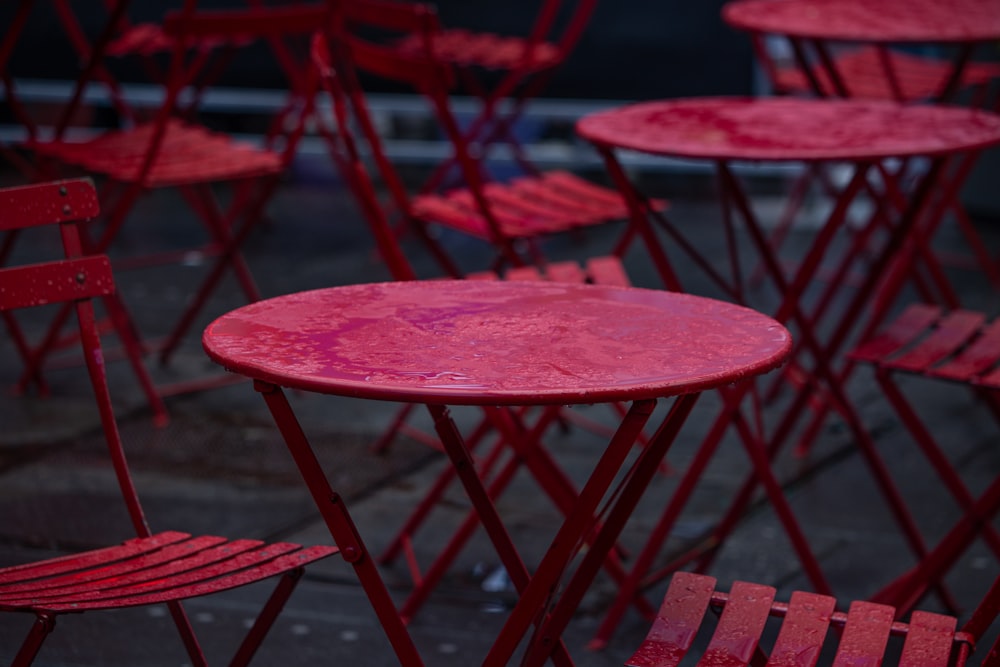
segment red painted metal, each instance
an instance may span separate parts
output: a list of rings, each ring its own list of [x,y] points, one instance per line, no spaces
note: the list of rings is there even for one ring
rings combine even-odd
[[[791,347],[785,330],[766,317],[739,306],[687,295],[652,290],[530,281],[461,281],[433,280],[346,286],[290,295],[245,306],[218,319],[206,329],[203,341],[209,357],[232,371],[251,377],[262,391],[335,538],[345,531],[346,510],[328,506],[332,491],[280,388],[396,401],[409,400],[429,405],[440,440],[519,594],[519,599],[483,664],[504,666],[534,625],[536,638],[527,649],[525,664],[541,664],[551,656],[564,663],[569,659],[560,636],[591,581],[607,560],[628,517],[683,424],[699,392],[751,378],[780,364]],[[571,507],[543,560],[530,571],[511,540],[488,486],[478,473],[469,449],[444,405],[501,406],[584,404],[619,400],[633,403]],[[359,575],[391,639],[406,646],[409,638],[376,572],[359,568],[373,563],[352,526]],[[657,398],[679,397],[612,496],[606,496],[653,412]],[[533,445],[511,421],[499,420],[500,428],[514,427],[503,436],[516,448]]]
[[[639,103],[587,116],[577,123],[579,133],[598,147],[620,192],[640,197],[618,160],[616,151],[629,149],[657,155],[714,161],[719,175],[726,225],[741,220],[782,303],[771,311],[776,319],[797,328],[794,362],[782,378],[797,377],[801,384],[770,433],[758,435],[746,430],[739,408],[746,392],[735,391],[703,443],[676,496],[651,534],[646,549],[657,549],[681,511],[680,499],[693,487],[730,423],[747,433],[742,439],[754,464],[754,472],[711,537],[719,545],[737,521],[757,482],[774,487],[769,461],[778,455],[813,400],[817,413],[803,433],[800,448],[812,440],[831,406],[847,423],[910,548],[919,558],[930,551],[873,441],[844,393],[844,384],[855,363],[839,358],[852,336],[867,337],[884,318],[918,258],[930,265],[923,241],[944,210],[928,206],[933,192],[945,192],[944,201],[960,186],[965,173],[945,169],[954,156],[1000,143],[1000,117],[986,112],[954,107],[904,107],[887,102],[848,100],[701,98]],[[823,166],[846,162],[855,170],[850,181],[835,193],[835,204],[797,265],[790,268],[781,262],[731,165],[736,161],[791,161]],[[630,600],[640,593],[654,558],[643,551],[593,641],[598,647],[607,641]],[[831,591],[778,487],[770,497],[817,592]],[[894,181],[900,176],[880,169],[880,159],[936,156],[914,186],[905,189]],[[872,217],[838,252],[832,250],[845,232],[848,209],[863,194],[883,213]],[[701,266],[734,300],[747,300],[739,264],[734,260],[731,277],[712,272],[708,261]],[[817,275],[829,266],[833,280],[815,297]],[[852,294],[844,276],[857,267],[861,283]],[[687,554],[655,575],[667,574],[691,560]],[[681,236],[664,218],[648,217],[674,236]],[[630,206],[634,216],[647,217],[639,198]],[[715,549],[698,559],[698,568],[709,567]],[[885,188],[871,189],[869,179],[879,179]],[[698,257],[698,250],[687,244],[684,249]],[[644,220],[633,220],[638,229]]]
[[[808,592],[796,591],[791,595],[778,636],[770,652],[769,665],[793,667],[812,667],[818,662],[830,621],[836,605],[835,598]]]
[[[627,667],[676,667],[691,648],[700,628],[715,588],[715,578],[679,572],[673,578],[659,610],[645,639],[627,663]]]
[[[0,568],[0,611],[32,613],[37,619],[17,654],[13,665],[30,665],[60,614],[167,602],[192,664],[204,665],[205,658],[179,601],[268,579],[279,575],[283,577],[265,606],[265,610],[240,647],[234,664],[246,664],[268,631],[305,565],[337,552],[336,546],[303,547],[287,543],[270,544],[249,540],[231,540],[212,536],[194,537],[182,532],[151,533],[126,461],[125,451],[115,420],[92,300],[97,297],[112,298],[116,292],[109,259],[102,255],[82,256],[78,223],[96,210],[96,194],[89,180],[76,180],[32,185],[0,191],[0,202],[6,202],[0,228],[11,231],[49,223],[60,227],[66,259],[39,264],[0,268],[0,311],[67,302],[75,309],[84,357],[98,409],[112,467],[137,537],[110,547],[38,562]]]
[[[818,664],[840,667],[885,664],[897,655],[900,667],[962,667],[1000,612],[1000,577],[987,592],[968,622],[959,631],[957,618],[917,610],[906,623],[893,620],[901,614],[891,606],[854,600],[846,613],[834,611],[836,602],[832,597],[797,591],[792,594],[789,603],[771,600],[774,589],[736,581],[729,594],[715,591],[715,578],[677,571],[649,633],[626,664],[630,667],[675,667],[686,659],[698,658],[697,665],[746,665],[749,661],[769,667],[813,667]],[[699,655],[693,652],[695,635],[712,628],[714,615],[704,613],[708,605],[721,612],[708,645]],[[773,645],[759,644],[763,623],[762,614],[779,620],[781,627]]]
[[[452,108],[452,68],[429,53],[416,54],[361,37],[371,30],[406,30],[425,43],[432,44],[437,34],[435,16],[426,6],[419,4],[368,1],[346,5],[346,29],[339,42],[314,44],[313,59],[322,76],[320,81],[334,108],[335,127],[321,128],[333,157],[352,185],[394,278],[412,278],[412,271],[392,242],[392,236],[409,231],[415,233],[430,250],[441,269],[453,277],[461,277],[467,270],[459,259],[449,255],[435,239],[429,228],[439,224],[493,245],[496,260],[490,270],[547,263],[540,243],[548,236],[626,219],[629,213],[621,195],[568,172],[534,173],[507,180],[491,179],[485,157],[462,130]],[[412,196],[387,156],[358,79],[358,73],[386,78],[409,87],[426,97],[445,138],[452,144],[461,184],[441,185]],[[372,184],[379,180],[388,189],[392,207],[382,207]],[[622,257],[629,244],[623,243],[613,253]],[[661,210],[665,202],[655,200],[648,205]],[[368,172],[368,162],[375,162],[375,177]],[[374,159],[362,159],[365,152]]]

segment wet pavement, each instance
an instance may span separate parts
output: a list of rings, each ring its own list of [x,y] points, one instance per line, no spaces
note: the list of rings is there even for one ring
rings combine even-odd
[[[170,424],[156,429],[126,363],[111,363],[111,385],[137,482],[153,528],[316,543],[329,539],[262,402],[247,382],[167,399]],[[70,366],[49,371],[50,395],[3,396],[0,411],[0,564],[12,564],[125,539],[129,526],[101,459],[101,439],[82,367]],[[808,457],[782,456],[776,465],[792,507],[840,600],[870,595],[914,562],[843,425],[831,418]],[[333,285],[388,279],[347,191],[321,166],[304,159],[276,196],[267,221],[247,242],[246,257],[265,296]],[[373,554],[380,552],[443,464],[440,455],[413,439],[401,436],[381,455],[370,447],[397,409],[394,405],[295,393],[290,400]],[[254,664],[392,665],[396,662],[349,567],[336,556],[310,567]],[[478,533],[409,626],[429,665],[477,665],[508,612],[514,595],[482,533]],[[186,657],[159,607],[62,617],[36,665],[185,665]],[[1000,473],[1000,427],[964,388],[915,380],[904,385],[974,491]],[[869,373],[861,369],[848,389],[929,539],[944,533],[958,513],[890,410]],[[769,504],[755,500],[709,570],[727,587],[735,578],[775,585],[781,595],[810,585]],[[192,254],[183,265],[122,272],[117,281],[141,331],[153,338],[166,332],[204,268],[204,259]],[[579,666],[622,665],[650,624],[631,609],[604,651],[586,648],[616,589],[603,572],[581,604],[564,638]],[[737,440],[729,435],[668,542],[668,553],[686,547],[720,516],[747,473],[747,460]],[[623,534],[622,544],[632,552],[639,549],[718,409],[717,396],[704,396]],[[648,188],[671,199],[671,215],[702,248],[721,250],[724,240],[709,182],[702,176],[662,174],[649,177]],[[227,659],[266,591],[252,587],[190,602],[189,608],[213,665]],[[199,230],[193,218],[168,194],[157,194],[143,202],[118,244],[121,251],[182,244]],[[529,564],[545,545],[559,514],[522,475],[499,503]],[[569,474],[579,481],[602,447],[604,436],[573,423],[549,433],[545,442]],[[1000,569],[996,556],[977,542],[947,580],[966,614]],[[416,558],[425,564],[468,508],[460,490],[454,489],[413,544]],[[191,335],[169,366],[149,362],[156,379],[164,384],[220,374]],[[953,273],[969,306],[1000,313],[998,294],[979,274],[958,267]],[[549,247],[553,256],[579,258],[608,251],[614,230],[599,230]],[[31,618],[0,614],[0,661],[9,661]],[[243,302],[233,281],[227,281],[210,302],[198,327]],[[20,370],[8,336],[0,337],[0,386],[10,388]],[[382,567],[389,589],[402,600],[410,586],[403,559]],[[18,245],[19,256],[30,257],[58,248],[53,238],[41,237]],[[781,184],[770,179],[760,187],[755,201],[766,211],[780,199]],[[627,267],[635,284],[654,287],[649,266],[637,255]],[[711,285],[678,260],[691,292],[718,297]],[[472,267],[485,256],[477,245],[446,237]],[[617,417],[603,406],[576,409],[576,413],[608,426]],[[992,248],[1000,247],[997,220],[978,221]],[[956,230],[945,229],[939,243],[959,247]],[[27,312],[28,328],[37,333],[45,315]],[[789,396],[786,390],[764,414],[772,417]],[[462,424],[472,424],[475,411],[456,411]],[[654,602],[666,587],[659,582],[647,593]],[[434,275],[431,265],[417,261],[422,276]],[[941,604],[931,596],[921,605],[934,610]],[[761,291],[762,305],[774,297]]]

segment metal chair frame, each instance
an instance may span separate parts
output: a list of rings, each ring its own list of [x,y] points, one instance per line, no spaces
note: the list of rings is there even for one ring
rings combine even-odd
[[[266,544],[256,540],[232,540],[211,536],[197,537],[174,531],[153,533],[148,525],[127,463],[125,449],[116,424],[92,300],[112,302],[116,285],[107,256],[85,254],[78,224],[96,213],[98,203],[92,183],[86,180],[71,180],[0,190],[0,231],[58,224],[66,258],[49,262],[0,268],[0,311],[9,314],[12,310],[57,303],[70,303],[77,315],[84,356],[110,459],[136,537],[106,548],[0,569],[0,612],[34,613],[35,619],[12,664],[16,667],[31,665],[61,615],[166,602],[192,665],[206,665],[206,659],[180,601],[189,598],[219,592],[282,575],[280,580],[231,662],[241,666],[249,663],[308,564],[338,551],[334,546],[303,547],[288,543]]]

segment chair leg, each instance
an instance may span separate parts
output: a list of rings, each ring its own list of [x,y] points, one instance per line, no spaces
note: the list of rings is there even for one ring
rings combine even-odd
[[[167,606],[171,614],[172,618],[194,667],[207,667],[208,663],[204,656],[192,626],[185,610],[179,601],[167,602]]]
[[[38,614],[29,633],[11,664],[11,667],[26,667],[32,663],[36,656],[42,644],[55,627],[55,617],[47,614]]]
[[[240,646],[230,663],[231,667],[245,667],[253,657],[270,630],[291,594],[296,588],[304,573],[304,568],[298,568],[283,575]]]

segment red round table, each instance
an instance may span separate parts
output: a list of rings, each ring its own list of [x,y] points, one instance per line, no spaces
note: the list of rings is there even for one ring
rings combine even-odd
[[[519,600],[483,664],[506,665],[533,625],[537,627],[526,650],[526,664],[542,664],[553,651],[571,661],[559,637],[701,391],[739,382],[774,369],[786,359],[792,345],[787,330],[773,319],[742,306],[690,295],[651,290],[537,282],[426,281],[354,285],[293,294],[251,304],[220,317],[205,330],[203,341],[208,356],[231,371],[252,378],[265,399],[342,554],[352,563],[403,665],[422,663],[353,522],[322,470],[283,393],[283,388],[380,400],[425,403],[429,407],[447,453],[519,593]],[[512,406],[582,404],[628,400],[632,404],[538,567],[531,574],[521,560],[448,412],[448,405]],[[659,398],[677,397],[659,429],[628,470],[619,492],[604,500]]]
[[[1000,142],[1000,115],[965,108],[854,100],[719,97],[656,101],[632,104],[588,115],[577,122],[576,132],[599,150],[614,181],[629,203],[632,226],[652,248],[663,230],[731,299],[747,303],[752,298],[739,260],[750,249],[760,262],[777,302],[758,306],[783,323],[795,326],[796,349],[786,377],[795,381],[795,392],[763,443],[742,435],[748,452],[757,451],[754,475],[770,476],[762,450],[772,459],[792,435],[800,438],[800,449],[808,448],[832,407],[848,425],[915,554],[927,553],[924,540],[884,468],[872,440],[847,397],[843,386],[853,366],[841,354],[853,336],[869,337],[912,276],[915,262],[933,272],[939,265],[927,245],[949,201],[953,199],[967,171],[947,169],[952,160]],[[718,257],[705,257],[684,236],[682,227],[644,206],[645,196],[631,181],[618,158],[625,151],[711,162],[718,173],[723,216],[719,234],[726,239],[730,262],[728,275],[718,268]],[[830,166],[848,165],[851,177],[841,187],[828,181],[833,197],[825,220],[820,221],[792,266],[781,259],[747,193],[738,164],[796,162],[818,175]],[[829,592],[829,585],[794,518],[787,514],[784,524],[815,590]],[[637,587],[624,586],[597,640],[605,641]],[[753,487],[749,482],[719,526],[717,538],[723,540]],[[893,159],[903,163],[919,158],[926,165],[910,185],[890,166]],[[700,446],[704,466],[725,430],[715,427]],[[665,537],[679,509],[669,506],[655,534]],[[858,203],[868,204],[873,214],[856,221],[850,218]],[[742,221],[750,245],[738,241],[736,221]],[[733,423],[732,407],[719,418],[723,425]],[[942,274],[934,285],[943,291],[951,287]],[[743,395],[732,391],[726,402],[733,406]],[[781,495],[770,495],[771,501],[781,513]],[[660,275],[680,274],[668,264]],[[651,552],[659,547],[654,536],[647,547]],[[637,564],[634,580],[646,575]],[[812,420],[797,430],[804,415]],[[659,261],[670,261],[662,248]],[[644,553],[635,563],[652,560]]]

